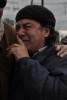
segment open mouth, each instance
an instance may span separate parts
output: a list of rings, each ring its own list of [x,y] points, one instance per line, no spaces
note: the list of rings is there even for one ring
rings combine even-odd
[[[29,38],[19,37],[24,43],[29,43],[30,41],[30,39]]]
[[[21,40],[26,44],[30,43],[30,41],[28,40]]]
[[[24,42],[29,42],[29,40],[21,40]]]

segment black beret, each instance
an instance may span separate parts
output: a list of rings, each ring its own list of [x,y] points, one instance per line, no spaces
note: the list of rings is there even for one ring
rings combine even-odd
[[[44,26],[48,26],[54,29],[56,21],[54,15],[50,10],[45,7],[43,7],[39,5],[27,5],[27,6],[19,10],[16,16],[16,22],[21,19],[26,19],[24,18],[29,19],[30,19],[34,20],[38,22],[42,25]]]
[[[6,6],[7,0],[0,0],[0,8],[4,8]]]

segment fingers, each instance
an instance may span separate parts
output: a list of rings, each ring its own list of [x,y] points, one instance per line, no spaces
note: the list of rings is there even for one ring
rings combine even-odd
[[[18,44],[14,44],[8,47],[7,49],[8,55],[6,56],[11,56],[13,54],[15,56],[16,60],[20,59],[22,57],[29,57],[29,55],[27,49],[24,44],[22,40],[17,36]]]
[[[9,53],[7,53],[7,57],[10,57],[13,53],[15,56],[18,46],[19,48],[19,44],[14,44],[10,46],[5,50]]]
[[[58,50],[57,54],[58,56],[62,57],[67,54],[67,45],[57,45],[56,48],[57,52]]]
[[[9,57],[13,54],[15,54],[14,50],[13,49],[13,48],[9,50],[7,56],[8,57]]]
[[[60,55],[60,57],[64,57],[62,56],[67,55],[67,51],[64,52],[58,55]]]
[[[20,45],[16,44],[14,44],[10,46],[6,49],[8,51],[12,48],[14,47],[18,47]]]
[[[18,34],[17,36],[17,40],[20,45],[24,45],[23,41],[18,37]]]

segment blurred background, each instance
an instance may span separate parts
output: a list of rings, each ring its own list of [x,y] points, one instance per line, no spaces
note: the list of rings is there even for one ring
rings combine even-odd
[[[65,38],[66,41],[67,39],[67,0],[7,0],[7,4],[4,10],[3,16],[2,19],[6,21],[12,25],[16,24],[15,23],[15,16],[19,9],[22,8],[27,5],[34,5],[32,4],[40,5],[44,6],[51,10],[54,14],[56,19],[56,27],[55,28],[57,32],[58,30],[59,35],[59,39],[61,42],[61,39]]]

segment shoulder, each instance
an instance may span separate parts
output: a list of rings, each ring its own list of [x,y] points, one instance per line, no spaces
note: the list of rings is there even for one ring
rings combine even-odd
[[[63,57],[62,58],[58,56],[56,51],[55,48],[56,47],[49,47],[51,48],[46,48],[45,52],[43,55],[43,57],[45,53],[46,58],[45,56],[44,58],[45,58],[44,64],[45,63],[46,63],[46,67],[47,65],[49,69],[55,68],[63,66],[67,66],[67,55],[66,55]],[[51,67],[50,68],[50,66],[51,66]]]

